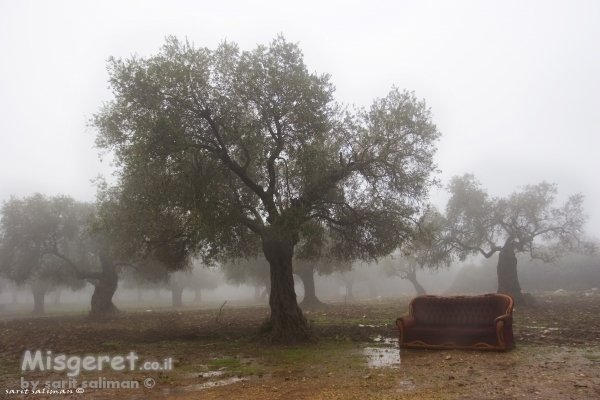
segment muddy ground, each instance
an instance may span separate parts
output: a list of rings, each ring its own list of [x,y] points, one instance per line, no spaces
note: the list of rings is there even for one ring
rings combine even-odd
[[[38,391],[47,381],[56,386],[65,381],[65,389],[74,391],[59,398],[105,399],[117,396],[123,399],[177,398],[186,399],[362,399],[366,398],[397,399],[514,398],[537,399],[577,399],[600,398],[600,292],[535,293],[536,306],[525,308],[517,307],[514,312],[514,329],[517,346],[509,352],[401,350],[397,348],[397,330],[394,324],[396,317],[407,314],[409,297],[329,304],[324,308],[305,310],[305,315],[313,327],[317,343],[291,346],[269,346],[255,333],[269,314],[268,306],[244,306],[227,304],[222,308],[170,311],[127,312],[110,320],[94,321],[82,315],[36,318],[3,316],[0,322],[0,398],[58,398],[59,395],[10,393],[21,389],[22,381],[39,382]],[[138,381],[140,388],[86,388],[83,394],[76,394],[65,371],[20,371],[25,350],[40,350],[70,356],[125,356],[134,351],[139,358],[134,370],[115,371],[105,367],[102,371],[82,372],[74,377],[79,387],[83,381]]]

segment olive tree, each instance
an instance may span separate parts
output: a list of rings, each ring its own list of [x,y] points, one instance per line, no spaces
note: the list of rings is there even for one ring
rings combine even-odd
[[[533,259],[537,259],[547,262],[555,261],[565,254],[573,252],[592,254],[596,252],[596,244],[585,239],[584,228],[587,217],[583,210],[583,198],[581,194],[571,195],[563,205],[556,205],[555,197],[557,193],[557,185],[544,182],[536,185],[527,185],[505,198],[491,198],[472,174],[467,174],[460,177],[454,177],[448,186],[451,196],[446,207],[444,227],[438,239],[435,258],[440,262],[448,264],[456,257],[463,260],[472,255],[482,254],[487,259],[498,253],[497,273],[498,279],[498,292],[510,294],[518,302],[522,302],[523,298],[518,278],[516,253],[525,252]]]
[[[437,272],[439,268],[445,266],[438,258],[440,249],[436,247],[436,239],[442,232],[443,217],[435,206],[429,206],[415,227],[413,234],[396,253],[380,262],[380,266],[385,275],[389,277],[397,277],[407,280],[412,283],[418,295],[425,295],[427,290],[417,281],[417,271],[427,269],[432,273]]]
[[[435,143],[439,136],[428,108],[411,93],[393,89],[386,97],[375,100],[371,108],[349,111],[333,101],[334,88],[327,76],[307,71],[300,48],[279,37],[267,46],[258,46],[254,51],[240,51],[235,44],[223,42],[214,51],[169,37],[159,53],[146,58],[108,59],[109,81],[115,97],[90,120],[97,133],[97,145],[106,151],[113,151],[117,168],[118,186],[136,188],[135,199],[162,208],[162,212],[174,215],[186,227],[187,247],[201,255],[205,264],[221,259],[255,257],[260,250],[270,264],[270,337],[273,342],[304,340],[310,336],[309,327],[295,299],[292,264],[295,245],[306,236],[317,235],[326,229],[331,233],[333,252],[354,259],[374,259],[388,254],[407,237],[433,182]]]
[[[117,265],[113,262],[102,238],[89,232],[89,225],[95,210],[94,204],[78,202],[67,196],[57,196],[49,198],[38,193],[23,199],[13,197],[2,205],[0,225],[0,273],[17,283],[31,282],[35,293],[36,303],[42,302],[46,289],[45,283],[66,284],[76,287],[82,285],[84,279],[94,283],[95,288],[91,301],[91,316],[106,316],[118,311],[112,302],[112,297],[117,287],[118,281]]]

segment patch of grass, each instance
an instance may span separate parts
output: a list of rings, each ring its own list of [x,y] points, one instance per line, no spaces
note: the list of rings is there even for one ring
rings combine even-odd
[[[107,347],[113,349],[117,349],[123,347],[127,345],[127,343],[123,341],[108,341],[101,344],[105,347]]]
[[[6,358],[5,357],[0,364],[0,376],[2,376],[21,373],[20,365],[20,361],[16,359]]]
[[[224,367],[230,370],[231,370],[235,368],[237,369],[240,365],[240,360],[235,358],[224,358],[220,359],[217,359],[207,360],[206,363],[209,367],[209,368],[214,370],[219,369]]]

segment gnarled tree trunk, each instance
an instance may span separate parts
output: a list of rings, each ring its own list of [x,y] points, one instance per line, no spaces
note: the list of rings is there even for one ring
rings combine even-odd
[[[45,297],[47,290],[47,284],[42,281],[36,280],[31,283],[32,292],[34,301],[34,306],[32,314],[37,315],[43,315],[45,311]]]
[[[195,289],[194,290],[194,297],[193,302],[196,303],[200,303],[201,301],[201,289],[197,288]]]
[[[300,304],[300,308],[317,307],[325,305],[316,297],[314,278],[314,273],[313,269],[306,268],[299,268],[295,273],[300,277],[303,283],[304,289],[304,299]]]
[[[410,270],[406,272],[406,274],[405,279],[409,280],[413,285],[416,290],[418,296],[425,295],[426,291],[422,285],[417,281],[416,274],[416,270],[414,269],[410,269]]]
[[[304,341],[310,338],[310,331],[309,326],[298,305],[294,286],[292,260],[295,241],[286,241],[276,238],[272,239],[263,239],[262,245],[265,256],[270,265],[271,288],[269,302],[271,312],[270,321],[270,340],[274,343],[287,343]]]
[[[102,272],[94,274],[92,278],[96,279],[94,290],[91,300],[91,305],[90,316],[94,318],[99,318],[113,316],[119,312],[118,308],[113,303],[112,298],[118,287],[118,277],[115,266],[106,253],[101,251],[99,255]]]
[[[511,243],[507,243],[500,251],[497,265],[498,285],[498,293],[503,293],[511,295],[515,301],[515,303],[522,303],[524,299],[522,294],[517,272],[517,258],[515,252],[514,245]]]

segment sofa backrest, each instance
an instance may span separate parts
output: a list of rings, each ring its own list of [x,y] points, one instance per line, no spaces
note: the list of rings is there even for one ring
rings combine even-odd
[[[494,319],[499,316],[507,314],[511,315],[514,302],[509,295],[495,293],[476,296],[460,296],[444,297],[427,295],[423,296],[418,296],[411,301],[409,313],[414,316],[418,325],[451,325],[462,326],[466,325],[475,326],[486,326],[493,325]]]

